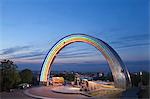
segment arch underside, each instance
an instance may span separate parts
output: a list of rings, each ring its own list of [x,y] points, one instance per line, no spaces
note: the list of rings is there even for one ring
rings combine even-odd
[[[114,80],[115,87],[120,88],[126,88],[129,79],[128,72],[125,67],[125,66],[122,61],[118,54],[113,50],[113,48],[108,45],[108,44],[101,40],[87,35],[78,34],[80,35],[70,35],[65,37],[61,39],[51,48],[46,57],[43,63],[42,69],[41,70],[40,81],[43,82],[47,82],[48,80],[49,72],[54,59],[61,50],[62,49],[66,46],[72,43],[78,42],[82,42],[87,43],[93,46],[99,50],[103,55],[107,61],[112,72],[112,73]]]

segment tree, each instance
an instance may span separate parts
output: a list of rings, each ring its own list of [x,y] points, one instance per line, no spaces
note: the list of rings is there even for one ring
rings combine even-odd
[[[138,86],[140,81],[140,76],[141,75],[132,73],[130,74],[132,85],[133,86],[139,87]]]
[[[108,73],[106,77],[106,79],[112,82],[113,81],[114,81],[112,73]]]
[[[63,77],[65,80],[70,81],[74,81],[75,77],[75,75],[73,74],[66,73],[68,74],[59,73],[61,74],[55,74],[54,77]]]
[[[150,76],[149,72],[143,71],[141,77],[140,77],[143,85],[149,85],[149,76],[150,78],[149,74]]]
[[[29,83],[29,84],[33,83],[33,75],[32,71],[28,69],[25,69],[20,72],[21,80],[22,83]]]
[[[68,81],[74,81],[75,77],[74,74],[68,74],[64,76],[64,79]]]
[[[21,80],[19,74],[17,70],[17,67],[12,61],[8,60],[2,60],[0,63],[0,71],[1,75],[0,73],[1,78],[0,76],[1,91],[8,91],[12,88],[16,87],[20,81]]]

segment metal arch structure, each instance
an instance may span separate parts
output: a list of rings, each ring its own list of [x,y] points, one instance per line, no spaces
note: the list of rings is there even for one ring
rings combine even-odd
[[[66,46],[72,43],[77,42],[82,42],[87,43],[93,46],[99,50],[105,58],[107,61],[111,70],[114,80],[115,87],[120,88],[126,89],[127,87],[131,85],[131,81],[129,73],[126,67],[121,59],[115,50],[105,42],[99,39],[88,35],[82,34],[72,34],[64,37],[54,44],[50,50],[49,51],[44,60],[43,65],[41,69],[40,80],[40,82],[47,83],[48,81],[49,74],[51,66],[56,56],[61,50],[62,49]]]

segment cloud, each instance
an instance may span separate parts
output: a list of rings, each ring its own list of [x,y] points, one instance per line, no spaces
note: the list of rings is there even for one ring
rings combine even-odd
[[[59,60],[63,60],[64,59],[66,61],[65,59],[69,59],[76,60],[75,62],[79,61],[80,59],[86,60],[83,62],[87,63],[85,62],[88,61],[90,62],[95,60],[96,61],[98,60],[95,58],[99,58],[100,54],[101,55],[98,50],[96,51],[93,46],[93,48],[89,48],[86,46],[74,45],[70,45],[72,46],[67,46],[57,55],[57,59]],[[44,60],[44,57],[46,57],[46,55],[49,49],[44,50],[37,48],[36,49],[34,48],[30,45],[26,46],[18,46],[10,48],[0,50],[0,55],[6,55],[10,56],[7,58],[11,59],[15,59],[17,60],[22,59],[26,61],[27,60],[33,61],[36,60]],[[109,42],[108,44],[114,48],[116,49],[114,50],[118,49],[131,48],[131,47],[144,46],[150,45],[150,44],[147,39],[148,38],[148,34],[143,34],[141,35],[132,35],[124,37],[119,37],[121,38],[116,39],[116,41]],[[19,52],[21,53],[18,53]]]
[[[18,46],[4,49],[0,50],[0,55],[5,55],[12,54],[16,52],[20,51],[31,48],[31,46],[29,45],[27,46]]]
[[[64,54],[66,53],[60,54],[59,53],[57,57],[60,58],[70,58],[83,57],[89,57],[97,55],[97,53],[93,52],[86,51],[82,52],[81,53],[79,49],[79,51],[75,53],[70,53]]]
[[[73,59],[75,61],[85,59],[90,60],[86,58],[88,58],[92,56],[93,57],[98,56],[98,53],[93,51],[85,51],[85,49],[81,48],[80,50],[75,47],[74,49],[68,50],[68,53],[66,49],[64,53],[63,51],[58,54],[57,56],[57,60],[62,60],[67,61],[69,59]],[[44,60],[44,56],[45,58],[48,51],[46,51],[38,50],[39,51],[36,50],[31,51],[33,52],[23,53],[12,55],[9,59],[21,60],[19,59],[26,61],[31,60],[29,61],[34,60],[32,61],[40,60],[40,61]]]
[[[136,44],[132,44],[119,46],[117,47],[118,49],[127,48],[140,46],[150,45],[150,43],[138,43]]]
[[[78,50],[76,52],[64,53],[62,52],[57,55],[58,60],[59,59],[68,58],[78,58],[81,57],[79,58],[89,57],[93,56],[93,57],[97,55],[97,53],[88,51],[83,51],[85,52]],[[29,59],[31,60],[42,59],[40,60],[44,59],[44,56],[45,58],[47,53],[45,52],[41,52],[43,51],[39,52],[41,51],[37,52],[32,52],[24,54],[17,55],[12,57],[12,59],[21,59],[19,58]]]
[[[139,40],[137,41],[141,40],[143,41],[144,40],[148,40],[149,36],[149,34],[143,34],[139,35],[132,35],[128,36],[120,37],[121,40],[133,41],[137,40],[135,41]]]
[[[128,48],[140,46],[146,46],[150,45],[149,41],[149,37],[148,39],[149,35],[147,34],[143,34],[141,35],[132,35],[118,38],[117,40],[116,38],[116,41],[109,42],[109,44],[113,46],[118,49]]]
[[[44,57],[45,57],[46,54],[45,53],[47,50],[40,49],[36,47],[31,46],[33,45],[28,45],[26,46],[17,46],[5,49],[0,50],[0,55],[1,55],[0,59],[2,60],[3,59],[10,59],[16,61],[20,60],[25,62],[26,61],[32,60],[37,61],[35,60],[40,60]],[[34,58],[38,58],[39,59],[34,59]]]
[[[20,54],[12,55],[10,59],[28,59],[36,57],[41,57],[41,58],[45,55],[43,51],[37,51],[39,52],[31,51],[33,52],[24,53]]]

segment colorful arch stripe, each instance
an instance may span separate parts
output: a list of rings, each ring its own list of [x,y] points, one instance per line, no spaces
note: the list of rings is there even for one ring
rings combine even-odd
[[[103,41],[97,38],[83,34],[70,34],[72,35],[65,36],[65,37],[61,39],[57,42],[53,46],[48,53],[43,63],[43,65],[41,69],[40,81],[43,82],[47,82],[51,66],[56,56],[61,50],[61,49],[70,44],[76,42],[84,42],[94,46],[103,54],[109,64],[110,68],[112,72],[115,84],[116,87],[125,88],[126,88],[127,82],[131,81],[130,80],[129,74],[126,68],[118,54],[106,43]]]

